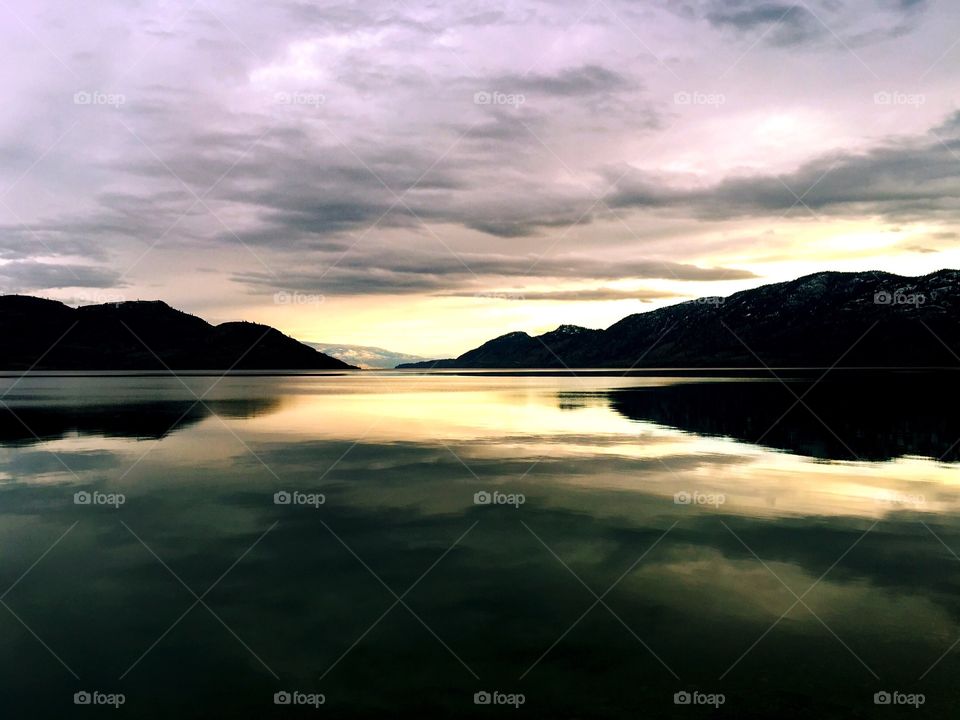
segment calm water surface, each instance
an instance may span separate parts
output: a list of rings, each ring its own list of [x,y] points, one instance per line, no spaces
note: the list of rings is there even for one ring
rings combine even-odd
[[[37,377],[0,380],[0,708],[4,717],[112,716],[145,718],[400,717],[486,717],[496,714],[544,718],[953,716],[960,699],[960,475],[957,470],[957,384],[953,377],[834,375],[817,384],[807,380],[468,374],[367,373],[307,377]],[[120,710],[74,705],[75,692],[123,693]],[[923,695],[923,707],[877,707],[873,695],[881,691]],[[275,705],[275,692],[322,693],[323,706]],[[476,705],[475,693],[522,695],[523,707]],[[683,691],[719,703],[719,708],[674,704]]]

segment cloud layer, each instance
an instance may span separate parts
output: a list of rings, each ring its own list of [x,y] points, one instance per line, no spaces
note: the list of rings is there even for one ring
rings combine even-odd
[[[886,237],[869,263],[901,253],[919,257],[952,249],[960,192],[960,123],[952,88],[953,48],[960,21],[948,8],[921,0],[817,0],[798,4],[765,0],[572,3],[302,3],[289,0],[243,7],[221,2],[101,3],[90,13],[58,0],[7,3],[0,35],[9,60],[2,72],[8,110],[0,126],[0,290],[68,293],[77,288],[125,288],[144,296],[165,295],[198,311],[211,306],[212,291],[253,299],[284,288],[349,298],[370,295],[449,297],[514,288],[530,300],[578,301],[694,294],[712,282],[749,282],[788,271],[764,269],[769,247],[756,244],[757,236],[777,237],[777,255],[794,253],[814,218],[827,235],[833,222],[925,227],[892,251]],[[869,261],[831,249],[832,257]],[[671,285],[643,288],[651,279]]]

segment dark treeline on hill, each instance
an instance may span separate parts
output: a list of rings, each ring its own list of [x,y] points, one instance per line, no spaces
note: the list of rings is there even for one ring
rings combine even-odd
[[[629,316],[602,331],[567,325],[537,337],[516,331],[492,340],[454,359],[405,364],[399,368],[689,368],[822,367],[933,367],[957,367],[960,361],[960,302],[960,270],[942,270],[916,279],[880,272],[823,272],[734,294],[725,298],[704,298]]]
[[[168,368],[176,370],[305,370],[348,369],[353,367],[317,351],[267,326],[244,322],[230,322],[215,326],[198,317],[176,310],[161,301],[124,302],[73,308],[55,301],[25,296],[9,295],[0,298],[0,370],[138,370],[161,371]]]

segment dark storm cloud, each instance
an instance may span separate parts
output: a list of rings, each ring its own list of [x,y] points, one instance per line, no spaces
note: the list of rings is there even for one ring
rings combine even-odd
[[[77,232],[77,228],[70,228],[11,226],[0,226],[0,260],[14,260],[40,256],[61,258],[68,257],[83,257],[94,260],[102,260],[106,255],[96,242],[83,238],[84,232]]]
[[[443,143],[398,144],[368,142],[347,149],[328,139],[323,142],[302,132],[286,131],[278,143],[272,130],[253,151],[237,159],[227,155],[211,163],[203,153],[203,140],[194,139],[167,158],[167,163],[185,182],[198,187],[217,184],[210,198],[257,210],[257,222],[232,232],[220,231],[220,239],[228,243],[239,237],[246,242],[284,249],[308,245],[328,249],[338,244],[334,235],[368,230],[375,222],[379,228],[410,228],[425,222],[449,223],[500,237],[526,237],[546,228],[573,225],[594,202],[576,190],[559,191],[546,188],[536,175],[536,164],[551,159],[536,137],[541,121],[535,114],[508,116],[495,112],[490,118],[480,117],[474,124],[446,127]],[[125,169],[150,176],[163,173],[147,159]],[[443,149],[454,144],[463,151],[442,156]],[[504,164],[500,154],[514,152],[509,164]],[[229,175],[218,183],[217,178],[229,170]]]
[[[706,18],[714,27],[731,29],[749,39],[780,47],[792,47],[825,41],[834,41],[840,45],[861,45],[901,36],[913,29],[920,16],[927,8],[928,0],[873,0],[859,3],[842,0],[796,2],[769,0],[714,0],[706,13]]]
[[[214,194],[217,200],[257,210],[257,222],[237,231],[219,231],[218,243],[240,243],[281,251],[311,251],[314,270],[304,271],[302,260],[278,259],[279,277],[257,270],[233,275],[236,281],[255,288],[277,288],[334,294],[476,294],[491,286],[491,278],[537,277],[575,281],[650,278],[709,281],[751,278],[751,273],[724,268],[700,268],[690,264],[649,261],[601,261],[563,255],[534,264],[536,255],[469,252],[457,255],[411,248],[405,252],[383,247],[377,239],[381,231],[402,229],[430,238],[422,223],[446,223],[504,238],[524,238],[598,220],[605,208],[583,189],[557,190],[511,168],[489,168],[487,160],[475,161],[472,154],[445,159],[422,178],[418,177],[437,157],[420,146],[392,147],[369,145],[350,152],[335,145],[318,152],[305,133],[284,130],[282,143],[267,139],[257,150],[242,158]],[[708,221],[747,217],[808,216],[812,213],[850,216],[877,215],[900,221],[937,215],[949,220],[960,213],[960,148],[958,115],[951,117],[924,136],[894,140],[862,154],[841,153],[814,159],[790,174],[733,176],[712,185],[691,189],[677,188],[669,179],[630,171],[604,201],[616,210],[636,210],[694,217]],[[480,135],[504,136],[509,143],[537,145],[518,117],[482,121],[478,126]],[[617,291],[605,290],[523,295],[529,299],[615,299]],[[170,160],[188,176],[199,178],[211,172],[202,161],[185,152]],[[209,140],[235,148],[251,138]],[[611,183],[623,170],[610,171]],[[461,145],[469,147],[470,132]]]
[[[0,266],[0,294],[44,289],[74,287],[97,288],[112,288],[117,286],[120,280],[119,273],[109,269],[73,264],[50,264],[27,260],[16,260]]]
[[[811,12],[800,4],[739,2],[734,3],[724,0],[716,5],[717,9],[707,13],[707,19],[713,24],[719,27],[731,27],[741,32],[751,32],[757,30],[767,33],[766,40],[774,45],[791,46],[810,41],[822,35],[826,30]]]
[[[334,295],[431,293],[443,295],[445,290],[461,288],[455,295],[474,296],[486,293],[488,288],[480,286],[481,279],[542,278],[561,280],[593,279],[608,280],[623,278],[662,279],[693,281],[748,279],[756,276],[747,271],[723,268],[705,268],[673,262],[646,260],[611,263],[582,256],[564,256],[543,258],[471,253],[415,254],[399,254],[384,247],[363,253],[350,253],[330,260],[325,268],[321,262],[317,270],[287,270],[279,277],[263,272],[236,273],[234,281],[256,288],[280,288],[293,291],[314,292]],[[622,294],[605,288],[600,291],[578,291],[579,299],[622,299],[626,297],[651,299],[667,296],[659,293],[641,298],[639,293]],[[546,293],[530,293],[530,299],[566,299]]]
[[[159,191],[137,194],[112,192],[102,193],[97,196],[98,209],[91,212],[77,212],[40,220],[29,224],[0,226],[0,259],[54,258],[60,261],[76,258],[88,261],[105,262],[110,259],[108,240],[118,240],[144,248],[162,238],[167,245],[183,245],[190,242],[203,242],[206,236],[190,228],[190,219],[207,212],[202,207],[192,206],[192,195],[184,191]],[[176,233],[170,236],[171,228],[176,228]]]
[[[666,291],[647,290],[643,289],[634,291],[621,290],[613,288],[602,287],[577,290],[551,291],[531,291],[527,290],[505,291],[490,290],[477,293],[450,293],[449,297],[484,297],[495,299],[522,301],[532,300],[563,301],[571,301],[575,302],[586,301],[636,300],[647,302],[678,297],[677,293]]]
[[[922,12],[928,9],[930,4],[930,0],[877,0],[877,4],[880,8],[899,12],[906,16]]]
[[[612,0],[595,8],[539,0],[487,8],[482,3],[304,2],[288,0],[250,5],[104,2],[93,19],[76,7],[18,2],[37,39],[13,25],[0,27],[0,40],[11,52],[4,84],[12,98],[0,134],[0,190],[31,229],[0,212],[0,261],[35,261],[3,266],[0,276],[11,287],[108,286],[108,266],[125,270],[149,248],[172,253],[164,263],[138,265],[135,281],[160,287],[179,279],[168,268],[193,268],[196,252],[221,253],[228,273],[257,288],[266,285],[258,262],[242,274],[243,243],[293,283],[325,285],[337,292],[463,292],[495,287],[499,278],[522,278],[535,257],[574,224],[597,231],[595,245],[570,262],[546,259],[528,271],[536,277],[605,282],[624,277],[722,281],[750,276],[739,271],[695,267],[710,264],[693,240],[679,239],[673,265],[634,260],[665,239],[657,214],[711,221],[783,215],[800,194],[815,213],[958,218],[957,116],[928,135],[889,142],[863,153],[823,156],[822,144],[803,136],[790,160],[758,158],[737,146],[726,165],[689,161],[728,139],[742,147],[737,118],[762,116],[773,103],[766,92],[783,52],[768,45],[788,46],[816,81],[775,98],[800,120],[849,96],[838,55],[821,52],[831,29],[846,41],[899,34],[936,8],[921,0],[808,1],[768,0],[656,0],[645,4]],[[718,107],[708,111],[721,119],[705,132],[699,107],[676,108],[677,81],[698,83],[740,59],[731,125]],[[120,107],[77,106],[71,99],[80,91],[121,92],[127,99]],[[867,107],[835,121],[849,137],[863,140],[857,122],[876,108]],[[918,76],[936,57],[912,60],[926,40],[918,37],[901,55]],[[525,100],[514,105],[474,102],[476,92],[517,93]],[[691,167],[699,173],[694,186],[656,168]],[[295,92],[324,97],[314,104],[282,103]],[[640,237],[623,238],[622,225],[648,222]],[[437,238],[469,253],[442,256]],[[74,272],[53,272],[50,260],[77,264]],[[103,27],[126,28],[96,43]],[[345,252],[344,259],[320,281],[320,275]],[[558,248],[559,258],[570,258],[570,244]],[[602,249],[605,264],[588,258]]]
[[[328,139],[323,143],[300,127],[222,136],[213,132],[189,138],[166,159],[177,175],[196,188],[217,184],[207,203],[221,202],[255,211],[253,219],[236,228],[217,227],[216,237],[223,243],[241,242],[283,251],[295,249],[344,250],[376,224],[376,230],[421,228],[423,222],[450,224],[501,238],[528,238],[579,222],[585,226],[602,216],[605,203],[616,209],[683,211],[703,220],[772,216],[789,211],[809,214],[804,205],[817,213],[872,214],[908,219],[927,213],[953,215],[960,210],[959,116],[953,116],[925,136],[893,140],[863,154],[836,154],[811,160],[789,175],[731,176],[713,185],[694,189],[678,189],[670,178],[615,167],[606,173],[609,183],[623,176],[601,204],[588,187],[545,185],[536,174],[536,164],[548,156],[535,135],[543,130],[541,115],[495,113],[472,124],[447,127],[445,137],[459,149],[442,157],[437,144],[392,144],[369,142],[347,149]],[[120,195],[103,196],[102,204],[112,212],[102,228],[129,233],[158,213],[142,211],[164,196],[146,199]],[[175,221],[182,203],[190,204],[190,194],[174,187],[166,191],[168,222]],[[157,163],[144,159],[126,167],[132,173],[163,174]],[[501,159],[506,151],[514,153],[506,166]],[[159,222],[150,234],[162,232]]]
[[[491,87],[506,91],[564,97],[573,97],[618,91],[632,86],[631,81],[618,73],[597,65],[586,65],[580,67],[566,69],[552,75],[535,74],[505,75],[493,78]]]
[[[610,203],[613,207],[685,210],[700,218],[721,219],[749,216],[767,217],[793,210],[795,214],[824,213],[852,216],[877,215],[892,219],[911,220],[936,216],[951,220],[960,216],[960,134],[957,130],[958,114],[939,127],[922,137],[893,140],[882,146],[859,154],[839,153],[815,159],[789,174],[731,177],[711,187],[689,190],[671,189],[656,178],[632,172],[620,184]]]

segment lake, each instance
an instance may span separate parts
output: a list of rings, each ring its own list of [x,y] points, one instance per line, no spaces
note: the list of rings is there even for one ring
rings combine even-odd
[[[960,697],[960,502],[958,388],[955,375],[831,373],[825,376],[782,372],[779,378],[605,373],[452,373],[381,372],[278,376],[41,376],[0,378],[0,707],[5,717],[61,718],[69,713],[145,718],[402,717],[483,717],[505,713],[538,718],[737,717],[867,718],[885,714],[952,717]]]

